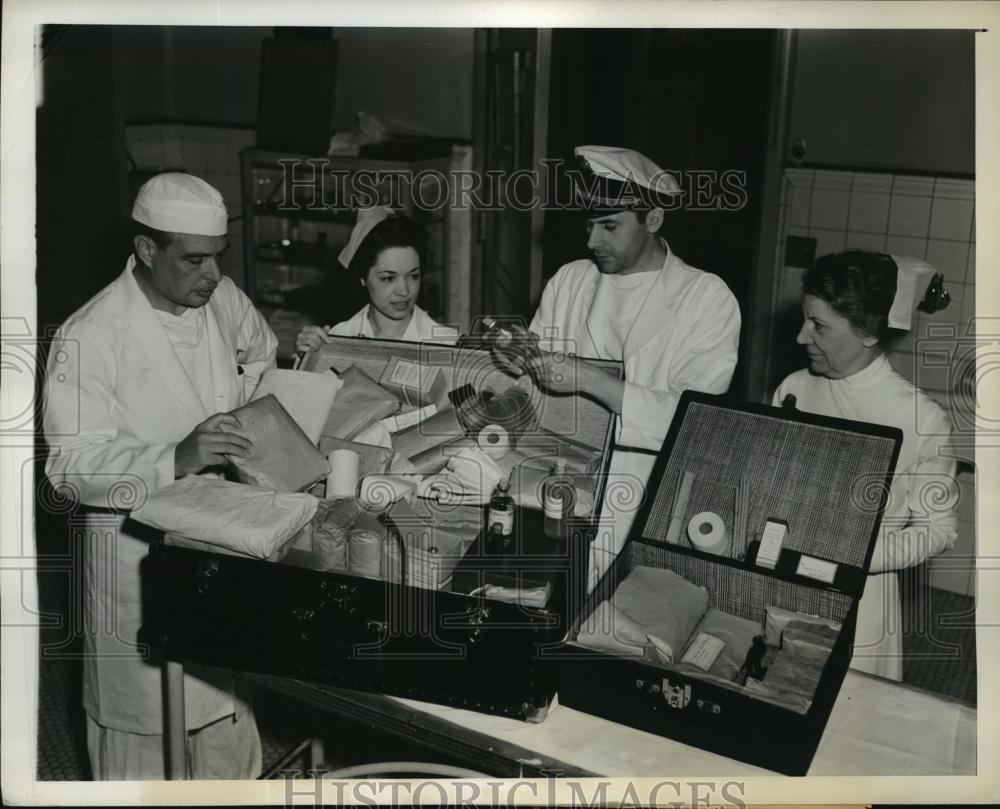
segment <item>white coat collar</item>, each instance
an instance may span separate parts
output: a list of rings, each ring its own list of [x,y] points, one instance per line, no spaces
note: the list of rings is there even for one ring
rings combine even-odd
[[[660,242],[666,253],[662,266],[657,275],[656,282],[645,300],[625,341],[623,352],[625,359],[641,349],[662,330],[664,319],[672,308],[673,301],[680,287],[682,262],[672,253],[666,240],[660,238]],[[595,329],[604,328],[595,323],[592,330],[589,313],[586,322],[587,332],[592,344],[589,348],[596,353]],[[598,270],[592,279],[595,291],[600,277]],[[591,312],[595,311],[596,293],[591,302]]]
[[[210,416],[198,392],[182,366],[152,306],[134,276],[135,258],[131,255],[119,280],[125,304],[124,310],[127,322],[123,350],[136,353],[184,408],[200,421]],[[243,403],[238,395],[235,350],[222,335],[215,309],[211,301],[206,305],[207,333],[210,348],[214,400],[219,405],[213,412],[231,409]]]

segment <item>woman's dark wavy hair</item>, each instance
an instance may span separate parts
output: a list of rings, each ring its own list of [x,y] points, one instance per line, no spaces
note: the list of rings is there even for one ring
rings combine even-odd
[[[362,241],[347,268],[358,282],[366,279],[369,271],[373,267],[384,250],[393,247],[412,247],[417,253],[421,269],[425,269],[427,261],[427,235],[423,227],[410,218],[399,215],[393,215],[376,224]]]
[[[897,281],[897,265],[890,255],[858,250],[853,250],[819,257],[803,277],[803,294],[816,297],[824,301],[835,311],[847,319],[858,332],[878,338],[880,344],[886,343],[896,332],[887,326],[889,311],[896,293]]]

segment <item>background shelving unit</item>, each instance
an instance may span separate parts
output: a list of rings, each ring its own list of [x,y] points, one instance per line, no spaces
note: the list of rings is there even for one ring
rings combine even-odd
[[[279,339],[278,359],[289,360],[294,354],[294,337],[305,324],[331,325],[352,316],[366,301],[365,293],[336,259],[353,229],[359,201],[389,204],[421,223],[428,232],[428,260],[424,270],[419,304],[438,320],[444,315],[447,299],[446,278],[450,200],[450,155],[413,160],[295,154],[250,148],[241,151],[241,168],[247,293],[265,315]]]

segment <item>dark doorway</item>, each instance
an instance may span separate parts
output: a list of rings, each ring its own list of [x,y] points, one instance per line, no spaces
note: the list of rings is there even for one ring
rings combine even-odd
[[[662,232],[676,254],[689,264],[721,276],[735,293],[746,321],[751,304],[767,130],[770,72],[776,32],[767,30],[621,29],[614,30],[556,29],[552,36],[552,70],[548,156],[570,160],[574,146],[588,144],[623,146],[638,150],[665,169],[683,171],[745,171],[746,204],[738,210],[690,210],[670,212]],[[563,263],[586,255],[583,221],[577,213],[551,211],[545,216],[544,267],[548,277]],[[744,396],[746,385],[740,362],[730,391]]]

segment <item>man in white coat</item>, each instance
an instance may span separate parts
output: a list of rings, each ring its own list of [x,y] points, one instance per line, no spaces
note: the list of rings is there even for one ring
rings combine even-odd
[[[588,395],[619,416],[597,537],[592,545],[589,586],[593,586],[623,546],[645,492],[645,486],[668,429],[681,393],[687,389],[723,394],[728,389],[737,360],[740,314],[735,298],[721,278],[686,265],[658,235],[666,211],[675,207],[681,191],[675,179],[641,154],[629,149],[584,145],[574,151],[583,169],[575,182],[576,199],[587,214],[588,246],[594,257],[564,264],[547,284],[529,329],[539,336],[544,359],[531,371],[537,382],[550,392]],[[565,361],[565,354],[621,361],[624,366],[624,382],[581,360]]]
[[[51,451],[45,470],[56,488],[79,502],[85,514],[84,569],[84,699],[88,747],[94,778],[104,780],[164,778],[162,672],[136,640],[142,622],[140,569],[149,544],[126,515],[151,493],[187,474],[212,471],[230,456],[244,456],[250,444],[229,411],[244,404],[263,371],[274,364],[277,340],[248,298],[219,271],[218,258],[227,245],[227,214],[221,195],[203,180],[186,174],[170,173],[153,177],[139,191],[133,209],[134,251],[121,275],[72,315],[58,331],[50,349],[45,392],[44,432]],[[189,670],[185,677],[185,716],[188,730],[187,770],[193,778],[253,778],[261,771],[261,749],[253,714],[235,692],[231,678]]]

